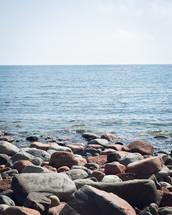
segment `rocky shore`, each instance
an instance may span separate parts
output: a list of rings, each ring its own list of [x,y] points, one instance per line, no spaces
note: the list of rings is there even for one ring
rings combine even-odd
[[[86,140],[86,144],[71,144],[69,138],[59,139],[46,138],[42,143],[34,136],[27,137],[27,141],[30,143],[28,147],[18,147],[13,143],[14,139],[12,136],[7,136],[0,132],[0,214],[7,215],[92,215],[172,215],[172,152],[167,150],[155,152],[152,144],[139,140],[134,140],[126,145],[119,141],[117,137],[106,133],[100,136],[92,133],[83,133],[82,137]]]

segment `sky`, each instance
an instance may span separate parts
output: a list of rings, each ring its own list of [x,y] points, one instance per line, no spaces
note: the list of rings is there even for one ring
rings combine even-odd
[[[115,64],[172,64],[172,0],[0,0],[0,65],[70,65]]]

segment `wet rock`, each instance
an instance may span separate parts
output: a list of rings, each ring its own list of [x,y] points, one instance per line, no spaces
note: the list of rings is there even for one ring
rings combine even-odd
[[[28,141],[33,142],[38,141],[38,137],[36,136],[30,136],[25,139]]]
[[[81,169],[73,169],[66,172],[66,173],[69,177],[71,180],[82,179],[87,178],[88,177],[88,173],[85,171]]]
[[[101,137],[97,135],[92,133],[83,133],[82,136],[84,138],[87,140],[97,139]]]
[[[4,215],[39,215],[41,214],[37,211],[36,210],[24,207],[14,206],[10,206],[12,207],[8,207],[4,212]]]
[[[29,165],[33,165],[32,162],[31,162],[28,160],[20,160],[16,162],[15,163],[12,167],[14,169],[18,170],[19,173],[21,173],[24,168]]]
[[[2,141],[13,142],[14,140],[14,138],[9,136],[2,136],[1,138],[0,136],[0,141]]]
[[[36,157],[26,152],[19,152],[17,153],[12,157],[9,159],[6,165],[6,166],[11,167],[15,164],[14,163],[20,160],[28,160],[32,163],[36,165],[41,165],[42,163],[42,159]]]
[[[60,214],[62,215],[71,214],[90,215],[94,214],[95,215],[111,214],[130,215],[134,215],[136,214],[133,208],[124,200],[120,198],[116,195],[112,193],[108,193],[90,186],[83,186],[83,187],[74,193],[66,205],[65,205]],[[96,200],[99,199],[99,201]]]
[[[128,154],[124,157],[119,160],[120,163],[126,166],[131,163],[137,161],[142,160],[144,157],[139,153],[130,153]]]
[[[6,141],[0,141],[0,153],[12,156],[18,152],[19,151],[18,147],[17,147],[14,145]]]
[[[5,204],[9,206],[15,206],[15,202],[9,197],[5,195],[0,195],[0,204]]]
[[[100,156],[91,157],[87,158],[87,162],[90,163],[96,163],[101,166],[102,165],[104,165],[107,161],[107,155],[98,155]]]
[[[22,170],[22,173],[44,173],[51,172],[49,170],[43,167],[32,165],[27,165],[29,166],[25,166]]]
[[[45,196],[41,193],[35,192],[31,192],[31,194],[30,192],[25,200],[24,205],[24,206],[28,208],[34,209],[40,212],[41,214],[42,215],[46,215],[49,209],[50,203],[51,205],[51,200]]]
[[[105,175],[102,180],[102,182],[107,183],[113,183],[122,182],[122,181],[118,176],[114,175]]]
[[[57,168],[57,169],[62,166],[68,166],[70,168],[74,165],[79,165],[79,161],[75,158],[74,154],[73,154],[69,152],[61,151],[57,151],[59,152],[56,152],[51,155],[50,162],[49,162],[52,166]]]
[[[163,165],[163,163],[162,158],[157,156],[158,157],[152,157],[137,161],[134,162],[129,164],[127,167],[127,172],[131,173],[135,173],[137,175],[147,175],[156,173],[161,170],[161,169]]]
[[[154,150],[154,149],[153,145],[144,141],[138,140],[136,140],[132,142],[128,145],[129,150],[132,152],[137,152],[143,155],[152,155]]]
[[[95,177],[98,181],[102,181],[103,177],[104,178],[105,175],[106,174],[98,170],[94,170],[90,176],[91,177]]]
[[[17,175],[15,175],[12,181],[11,187],[14,193],[16,201],[20,204],[23,205],[25,199],[30,192],[40,192],[44,194],[54,195],[58,196],[60,200],[65,201],[67,201],[72,193],[75,191],[75,185],[73,181],[65,174],[61,173],[49,172],[51,173],[31,173],[33,174],[28,173],[24,173]]]
[[[105,166],[105,174],[108,175],[108,174],[111,175],[115,175],[119,173],[124,173],[126,169],[127,168],[123,165],[118,163],[119,162],[115,162],[113,163],[107,163]]]
[[[102,136],[101,134],[101,138],[105,139],[109,141],[113,141],[117,139],[118,138],[114,136],[114,135],[106,133],[105,132]]]
[[[95,139],[91,140],[87,143],[90,144],[97,144],[102,146],[105,147],[107,146],[109,142],[107,141],[109,140],[103,139]]]
[[[6,164],[9,159],[9,156],[5,154],[0,154],[0,165]]]
[[[39,158],[43,161],[49,161],[50,159],[50,154],[43,150],[34,148],[25,148],[20,151],[22,151],[26,152],[30,154],[35,157]]]

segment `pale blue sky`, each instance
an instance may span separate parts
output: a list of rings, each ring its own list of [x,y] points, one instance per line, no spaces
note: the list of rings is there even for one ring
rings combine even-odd
[[[49,65],[86,64],[141,64],[172,63],[172,0],[0,0],[0,65],[38,65],[45,64]]]

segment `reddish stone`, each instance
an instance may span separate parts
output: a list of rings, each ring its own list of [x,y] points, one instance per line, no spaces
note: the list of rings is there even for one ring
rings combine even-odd
[[[78,161],[78,165],[80,166],[84,166],[87,162],[87,160],[85,158],[79,157],[75,159]]]
[[[90,176],[91,177],[95,177],[98,181],[102,181],[102,180],[105,175],[105,173],[103,173],[103,172],[98,170],[94,170]]]
[[[69,171],[71,169],[67,166],[60,166],[62,167],[58,168],[58,173],[63,172]]]
[[[6,171],[13,169],[9,167],[4,167],[0,169],[0,174],[1,174]]]
[[[60,205],[50,208],[48,212],[48,215],[60,215],[61,210],[62,210],[66,203],[65,202],[61,202]]]
[[[133,173],[120,173],[116,175],[123,181],[126,181],[135,179],[135,174]]]
[[[129,164],[128,164],[127,168],[127,172],[131,173],[135,173],[137,175],[147,175],[156,173],[161,170],[161,169],[163,165],[163,161],[161,157],[159,156],[155,156],[157,157],[152,157],[148,158],[133,162]]]
[[[168,139],[168,137],[163,135],[158,135],[154,136],[154,138],[155,138]]]
[[[114,152],[113,153],[113,154],[117,154],[119,157],[120,160],[122,158],[129,154],[129,152],[123,151],[116,151]]]
[[[107,161],[107,155],[98,155],[100,156],[91,157],[87,158],[87,162],[90,163],[96,163],[100,165],[100,166],[106,163]]]
[[[115,145],[111,145],[107,146],[107,148],[111,148],[116,150],[119,151],[129,151],[129,148],[126,146],[121,145],[117,144],[113,144]]]
[[[11,206],[9,207],[5,210],[3,214],[6,215],[40,215],[40,213],[36,210],[24,207],[15,206]]]
[[[162,194],[161,195],[162,197],[160,205],[163,207],[168,206],[172,206],[172,192],[170,192],[167,188],[163,187],[162,188],[162,192],[161,190]]]
[[[100,137],[106,139],[109,141],[113,141],[117,139],[118,138],[114,136],[114,135],[106,133],[105,133]]]
[[[44,165],[43,167],[51,171],[57,172],[57,169],[52,167],[53,166],[48,165]]]
[[[50,138],[47,139],[45,139],[44,142],[55,143],[58,141]]]
[[[154,149],[153,145],[144,141],[138,140],[136,140],[132,142],[128,145],[129,150],[132,152],[137,152],[143,155],[148,154],[148,155],[152,155],[154,150]]]
[[[30,148],[35,148],[40,149],[45,151],[49,150],[49,148],[53,145],[59,145],[56,143],[49,143],[47,144],[39,142],[33,142],[30,144]]]
[[[107,163],[105,166],[105,174],[115,175],[119,173],[124,173],[126,169],[126,167],[125,166],[121,164],[111,163]]]
[[[49,164],[52,166],[57,168],[57,169],[62,166],[68,166],[70,168],[74,165],[79,165],[79,160],[76,159],[73,153],[62,151],[56,151],[58,152],[54,152],[51,156]]]
[[[11,188],[11,185],[12,179],[2,179],[4,180],[0,180],[0,193]]]
[[[104,147],[100,145],[96,144],[89,144],[85,147],[87,148],[91,148],[100,149],[104,149]]]
[[[84,148],[84,146],[78,145],[67,145],[67,147],[68,147],[74,152],[78,150],[83,150]]]
[[[68,138],[58,138],[59,141],[70,141],[70,139]]]
[[[14,140],[14,138],[9,136],[2,136],[1,138],[0,136],[0,141],[2,141],[13,142]]]
[[[15,163],[12,168],[13,169],[17,169],[19,173],[21,173],[24,167],[29,166],[34,164],[28,160],[20,160],[16,162]]]
[[[108,155],[108,154],[116,152],[116,150],[114,149],[106,149],[99,154],[104,155]]]

